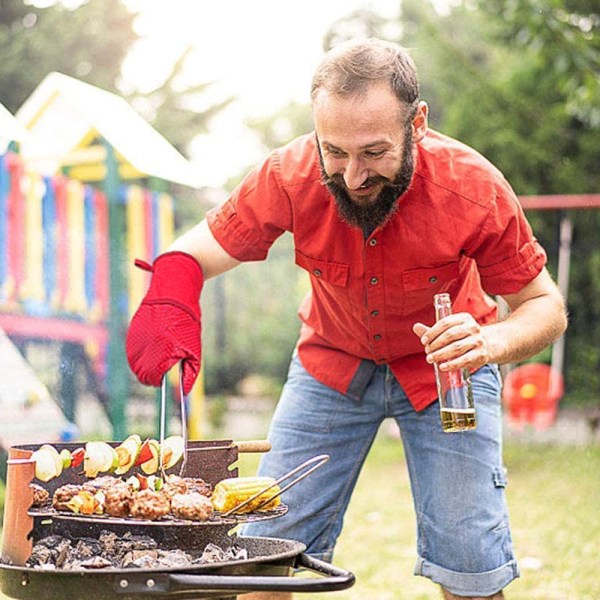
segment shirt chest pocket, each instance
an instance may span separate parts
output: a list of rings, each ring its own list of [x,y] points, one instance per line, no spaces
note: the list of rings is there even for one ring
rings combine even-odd
[[[297,265],[307,270],[311,277],[313,283],[323,282],[338,287],[345,287],[348,281],[349,265],[341,263],[312,258],[305,255],[297,250],[295,250],[295,261]]]
[[[459,267],[458,262],[452,262],[440,266],[414,269],[407,270],[402,273],[402,310],[403,314],[410,314],[422,309],[432,304],[434,295],[440,293],[449,292],[459,277]]]

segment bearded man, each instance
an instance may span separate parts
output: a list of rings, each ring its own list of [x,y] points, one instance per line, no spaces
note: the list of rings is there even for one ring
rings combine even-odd
[[[159,386],[163,373],[182,359],[185,391],[190,390],[200,367],[200,293],[204,278],[213,277],[245,261],[265,259],[273,242],[286,231],[294,235],[295,263],[309,274],[312,289],[300,307],[301,330],[287,380],[270,426],[271,451],[263,459],[258,473],[278,477],[314,455],[329,454],[332,460],[283,496],[289,509],[285,517],[248,524],[243,533],[297,540],[306,544],[308,554],[330,561],[355,484],[382,420],[392,417],[398,423],[411,482],[418,530],[416,573],[439,583],[444,598],[502,598],[502,589],[519,574],[511,542],[504,490],[506,481],[501,449],[500,377],[497,364],[521,361],[537,353],[563,333],[566,326],[564,302],[546,269],[546,254],[536,240],[512,189],[499,171],[474,150],[427,127],[428,105],[420,99],[416,68],[404,48],[379,40],[360,40],[339,45],[325,56],[314,76],[311,94],[315,131],[275,151],[245,178],[228,200],[155,260],[149,292],[130,324],[126,347],[131,368],[143,383]],[[433,362],[441,370],[470,369],[477,413],[476,430],[448,434],[441,429]],[[454,314],[434,323],[433,295],[444,292],[453,298]],[[510,315],[499,322],[493,294],[502,296],[510,308]],[[257,593],[252,598],[288,599],[283,593]]]

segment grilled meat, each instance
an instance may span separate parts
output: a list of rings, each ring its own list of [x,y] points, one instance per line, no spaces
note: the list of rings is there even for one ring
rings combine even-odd
[[[125,518],[129,515],[131,502],[133,497],[132,491],[128,485],[120,481],[120,485],[116,485],[104,491],[105,498],[104,503],[104,512],[109,515],[115,517],[121,517]]]
[[[153,520],[159,519],[169,513],[170,509],[170,503],[167,497],[161,493],[148,489],[132,494],[132,499],[130,503],[130,513],[132,517]]]
[[[175,494],[184,494],[188,492],[188,487],[185,481],[180,477],[176,475],[169,475],[160,491],[170,500]]]
[[[210,498],[213,490],[212,485],[200,478],[193,478],[187,477],[182,479],[187,486],[187,492],[194,492]]]
[[[67,484],[56,489],[53,495],[52,502],[52,506],[57,510],[70,511],[68,504],[69,501],[80,492],[81,488],[79,485]]]
[[[185,494],[175,494],[171,500],[171,510],[177,516],[186,519],[197,521],[204,521],[210,518],[213,513],[213,507],[210,499],[196,492]]]
[[[29,486],[33,492],[33,501],[32,506],[37,507],[43,506],[49,502],[50,498],[50,494],[46,489],[39,485],[34,483],[30,483]]]
[[[105,492],[111,488],[116,485],[126,485],[122,480],[110,475],[106,475],[85,481],[81,486],[83,490],[89,491],[92,493],[96,493],[97,491],[101,491]]]

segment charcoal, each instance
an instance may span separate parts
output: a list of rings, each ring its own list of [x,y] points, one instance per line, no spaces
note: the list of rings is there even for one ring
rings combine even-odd
[[[130,567],[134,567],[142,569],[153,569],[156,565],[156,555],[153,556],[151,553],[145,553],[141,552],[136,557],[134,554],[134,559],[125,566]]]
[[[50,535],[38,541],[36,544],[37,547],[43,547],[52,548],[57,546],[61,541],[65,539],[63,536],[57,535]]]
[[[81,538],[73,542],[69,539],[58,535],[52,535],[44,538],[35,544],[27,566],[42,569],[54,569],[71,570],[112,568],[155,569],[167,568],[184,569],[194,564],[223,562],[235,560],[246,560],[248,556],[247,550],[234,544],[225,550],[214,544],[208,544],[199,559],[180,549],[160,550],[156,541],[152,537],[144,535],[134,535],[129,531],[121,537],[114,533],[102,530],[98,539],[90,538]]]
[[[123,537],[123,541],[130,542],[135,550],[149,550],[157,548],[157,544],[156,540],[151,537],[146,535],[140,536],[133,535],[128,531]]]
[[[177,549],[169,552],[160,552],[157,563],[157,567],[168,568],[181,568],[189,566],[192,562],[190,555],[181,550]]]
[[[71,549],[71,542],[66,538],[57,535],[53,535],[45,538],[34,545],[30,556],[26,564],[32,567],[37,567],[50,564],[60,568],[68,559]]]
[[[224,560],[224,551],[218,546],[214,544],[209,543],[205,548],[201,556],[197,562],[204,563],[222,562]]]
[[[215,544],[209,543],[205,548],[203,554],[193,562],[198,563],[208,563],[223,562],[235,560],[248,560],[248,555],[247,550],[239,547],[234,544],[226,550],[224,550]]]
[[[233,545],[225,553],[225,560],[248,560],[248,554],[247,549],[243,548]]]
[[[131,550],[122,557],[120,561],[120,566],[127,568],[131,567],[142,568],[148,568],[158,560],[158,551],[154,550]]]
[[[88,569],[100,569],[107,568],[113,566],[111,562],[107,559],[103,557],[99,556],[95,556],[91,558],[80,563],[81,567]]]
[[[121,542],[118,536],[115,533],[102,530],[99,536],[99,543],[102,549],[102,553],[112,556],[117,556],[120,552],[119,550]]]
[[[69,558],[72,548],[71,542],[67,539],[63,539],[56,547],[54,550],[55,554],[54,563],[57,568],[61,568]]]
[[[73,558],[77,560],[85,560],[102,554],[102,544],[97,540],[89,538],[83,538],[78,541],[74,549]]]
[[[53,564],[54,555],[52,550],[44,545],[35,545],[30,556],[26,563],[26,566],[33,567],[39,567],[45,565]]]

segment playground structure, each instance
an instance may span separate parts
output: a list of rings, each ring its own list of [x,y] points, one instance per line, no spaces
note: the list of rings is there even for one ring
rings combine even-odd
[[[536,429],[546,429],[554,423],[557,413],[559,404],[564,392],[564,360],[565,334],[552,345],[551,365],[526,363],[510,370],[504,379],[503,399],[509,424],[519,429],[530,426]],[[520,197],[520,201],[524,209],[535,210],[552,210],[559,211],[559,244],[557,278],[557,284],[567,302],[568,301],[572,234],[573,229],[570,211],[575,210],[600,208],[600,194],[582,194],[580,195],[553,195]]]
[[[196,188],[192,166],[120,97],[58,73],[51,73],[42,81],[11,122],[4,108],[0,114],[5,134],[0,140],[0,227],[0,329],[23,351],[33,342],[57,344],[62,366],[76,359],[85,365],[100,397],[104,402],[115,440],[127,435],[126,409],[130,377],[124,352],[124,338],[129,318],[147,288],[149,274],[133,267],[135,257],[151,261],[170,244],[174,235],[174,210],[173,183]],[[76,408],[76,375],[71,368],[61,369],[60,403],[67,420],[74,423]],[[12,400],[0,398],[0,405]]]

